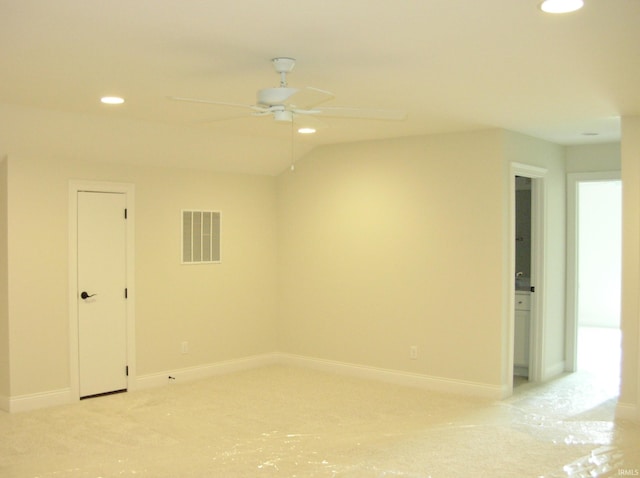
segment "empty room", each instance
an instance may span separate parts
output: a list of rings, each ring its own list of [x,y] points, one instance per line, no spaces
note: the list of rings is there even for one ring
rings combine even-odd
[[[103,4],[73,0],[0,2],[0,476],[17,478],[142,476],[521,477],[634,476],[640,474],[640,227],[640,3],[634,1],[572,0],[563,12],[560,0],[406,1],[114,1]],[[607,355],[603,331],[595,328],[588,345],[578,338],[595,292],[587,288],[588,268],[578,258],[588,240],[576,240],[576,184],[603,177],[619,180],[617,222],[599,220],[588,235],[616,239],[614,279],[588,282],[598,290],[617,283],[611,302],[614,355]],[[607,365],[605,374],[595,374],[579,365],[585,361]]]

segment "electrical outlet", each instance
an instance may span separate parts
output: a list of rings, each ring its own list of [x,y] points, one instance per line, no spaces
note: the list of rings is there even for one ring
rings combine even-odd
[[[418,358],[418,347],[414,345],[412,346],[410,346],[410,348],[409,355],[410,359],[415,360]]]
[[[189,345],[187,341],[183,341],[181,344],[181,353],[184,354],[188,354],[189,352]]]

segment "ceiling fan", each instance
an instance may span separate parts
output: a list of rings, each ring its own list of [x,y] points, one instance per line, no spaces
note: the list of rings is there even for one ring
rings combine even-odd
[[[327,91],[312,87],[306,87],[301,89],[289,87],[287,83],[287,74],[291,72],[295,65],[295,58],[278,57],[271,60],[275,70],[280,76],[280,85],[277,87],[260,89],[257,93],[256,104],[241,104],[204,99],[172,96],[171,100],[235,107],[249,110],[252,116],[272,116],[276,122],[295,122],[299,116],[309,117],[314,116],[341,118],[372,119],[396,121],[406,119],[405,111],[365,108],[339,107],[325,107],[320,105],[334,98],[333,94]]]

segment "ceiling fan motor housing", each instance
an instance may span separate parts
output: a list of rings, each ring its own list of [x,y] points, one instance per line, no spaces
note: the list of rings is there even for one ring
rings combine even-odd
[[[287,99],[297,92],[298,88],[280,87],[275,88],[267,88],[259,90],[257,94],[257,104],[261,106],[268,106],[281,105],[285,103]]]

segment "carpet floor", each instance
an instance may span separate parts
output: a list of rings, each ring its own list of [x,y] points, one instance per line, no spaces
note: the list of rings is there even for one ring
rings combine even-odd
[[[640,425],[614,419],[615,394],[584,372],[569,374],[542,385],[526,383],[517,386],[513,397],[502,401],[483,400],[427,391],[295,367],[272,366],[193,382],[172,384],[160,389],[137,391],[85,400],[75,404],[15,414],[0,413],[0,474],[3,478],[226,477],[558,477],[634,476],[640,474]]]

